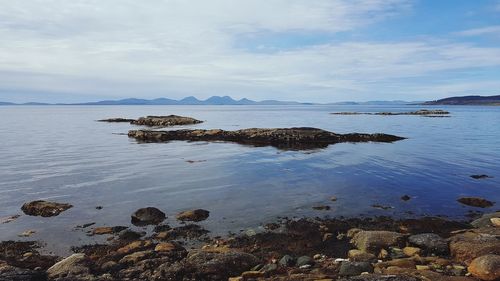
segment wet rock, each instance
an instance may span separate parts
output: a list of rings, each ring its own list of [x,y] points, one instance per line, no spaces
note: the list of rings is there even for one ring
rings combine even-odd
[[[90,275],[90,270],[88,266],[88,258],[84,254],[78,253],[79,254],[74,254],[66,258],[55,264],[47,270],[47,274],[49,278],[64,277],[72,277],[80,275]]]
[[[410,200],[412,198],[410,196],[406,195],[405,195],[401,197],[401,200],[406,201]]]
[[[201,209],[197,209],[193,210],[183,211],[176,216],[177,220],[184,221],[192,221],[197,222],[205,220],[209,217],[209,211]]]
[[[109,119],[104,119],[98,120],[98,122],[102,122],[117,123],[130,123],[136,120],[134,119],[118,118],[107,118]]]
[[[224,141],[257,146],[273,146],[282,149],[289,149],[294,150],[320,148],[324,148],[331,144],[346,142],[392,142],[404,139],[404,138],[396,136],[384,134],[360,134],[356,133],[348,134],[338,134],[314,128],[296,128],[274,129],[261,129],[253,128],[234,131],[226,131],[218,129],[208,130],[181,130],[159,131],[135,130],[129,131],[128,136],[144,142],[165,142],[177,140],[192,141]]]
[[[147,208],[142,208],[137,210],[137,211],[132,214],[131,219],[132,224],[136,225],[137,226],[141,226],[153,224],[153,225],[161,223],[162,221],[166,219],[166,217],[165,213],[164,213],[158,209],[153,207],[145,207]]]
[[[359,231],[352,237],[351,243],[355,245],[358,249],[363,251],[376,254],[383,248],[387,248],[390,246],[398,246],[403,244],[404,240],[404,236],[400,233],[388,231]]]
[[[20,217],[20,215],[13,215],[11,216],[0,218],[0,224],[2,224],[9,223],[14,221]]]
[[[496,237],[500,236],[500,233],[488,233],[488,229],[475,229],[475,230],[457,234],[450,238],[449,246],[451,255],[453,256],[456,261],[468,264],[474,259],[481,256],[491,254],[500,255],[500,240]],[[489,228],[494,230],[499,228]]]
[[[472,225],[477,228],[491,226],[493,226],[491,219],[496,218],[500,218],[500,212],[494,212],[496,213],[491,213],[482,215],[479,219],[477,219],[471,222],[471,226]]]
[[[152,252],[150,251],[139,251],[127,255],[122,258],[119,262],[121,264],[134,264],[151,256],[152,256]]]
[[[239,276],[245,271],[249,270],[254,266],[258,264],[258,259],[251,254],[238,252],[214,253],[198,251],[188,256],[186,260],[186,265],[193,273],[196,280],[226,280],[230,277]]]
[[[161,232],[157,233],[155,237],[158,239],[162,240],[183,239],[198,239],[203,236],[210,232],[198,225],[192,224],[191,224],[183,226],[174,228],[168,231]]]
[[[422,234],[413,235],[408,238],[409,243],[418,247],[429,253],[438,254],[447,254],[449,251],[448,242],[444,239],[438,235],[433,233],[424,233]]]
[[[52,202],[41,200],[37,200],[25,204],[20,208],[24,213],[28,215],[35,216],[50,217],[59,215],[62,212],[74,206],[69,204]]]
[[[299,267],[306,265],[314,265],[315,262],[311,257],[307,256],[302,256],[298,258],[297,257],[296,265]]]
[[[288,255],[284,255],[279,261],[279,263],[281,266],[288,267],[295,265],[295,260],[292,256]]]
[[[131,124],[137,125],[141,125],[153,127],[164,127],[180,125],[189,125],[196,124],[204,122],[190,117],[179,116],[175,115],[169,115],[167,116],[152,116],[142,117],[137,120],[131,120]]]
[[[474,175],[469,176],[474,179],[482,179],[491,178],[490,176],[483,174],[478,174]]]
[[[362,251],[361,250],[353,249],[354,250],[349,250],[348,254],[348,258],[352,261],[359,262],[375,262],[377,259],[377,257],[373,254]]]
[[[494,202],[487,200],[483,198],[475,197],[462,197],[461,199],[460,197],[457,201],[465,205],[482,208],[485,208],[490,207],[494,205]]]
[[[18,236],[23,237],[29,237],[37,232],[34,230],[27,230],[23,232],[18,235]]]
[[[154,250],[157,252],[170,252],[178,250],[183,250],[183,248],[179,245],[176,243],[166,242],[161,243],[157,244]]]
[[[14,267],[6,264],[0,261],[0,281],[44,281],[48,279],[44,271],[38,270],[33,270],[21,268]]]
[[[368,262],[343,262],[340,267],[339,271],[339,275],[342,276],[355,276],[359,275],[364,272],[372,273],[373,269],[372,265]]]
[[[41,255],[37,250],[41,246],[37,243],[32,241],[2,241],[0,244],[0,262],[3,261],[7,262],[11,266],[30,269],[34,269],[39,268],[46,269],[53,265],[57,261],[57,257],[45,255]]]
[[[483,280],[500,280],[500,255],[485,255],[477,258],[472,261],[467,270],[474,276],[479,278]]]
[[[140,238],[146,234],[145,232],[139,232],[128,229],[121,231],[118,235],[118,239],[122,241],[131,241],[136,240]]]
[[[312,208],[315,210],[330,210],[331,208],[330,206],[326,205],[321,205],[317,206],[313,206]]]

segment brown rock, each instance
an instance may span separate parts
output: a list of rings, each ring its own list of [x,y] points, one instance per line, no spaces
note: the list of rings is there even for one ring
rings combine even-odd
[[[483,280],[500,280],[500,255],[485,255],[474,259],[469,265],[468,270],[472,275],[479,278]]]
[[[411,257],[412,256],[419,255],[421,253],[421,249],[417,247],[407,247],[403,248],[403,253],[407,256]]]
[[[360,262],[372,262],[377,260],[377,257],[373,254],[362,251],[361,250],[353,249],[348,252],[348,257],[351,261]]]
[[[390,246],[397,246],[401,245],[404,241],[404,236],[400,233],[388,231],[361,231],[356,233],[350,242],[353,244],[359,249],[366,252],[374,253],[378,253],[381,249],[386,248]]]
[[[165,213],[164,213],[158,209],[153,207],[145,207],[147,208],[143,208],[139,209],[132,214],[131,219],[132,224],[139,226],[142,226],[152,224],[158,224],[162,222],[166,217]]]
[[[157,244],[154,250],[158,252],[170,252],[181,248],[177,245],[173,243],[168,242],[164,242],[162,243]]]
[[[62,212],[74,206],[69,204],[52,202],[42,200],[32,201],[33,202],[26,203],[20,208],[24,213],[28,215],[35,216],[50,217],[59,215]]]
[[[197,222],[205,220],[209,217],[209,211],[201,209],[197,209],[193,210],[183,211],[176,216],[177,219],[181,221],[192,221]]]
[[[246,271],[242,273],[241,276],[242,277],[245,279],[253,278],[257,278],[264,277],[265,273],[264,272],[256,271]]]
[[[459,262],[469,263],[476,258],[484,255],[491,254],[500,255],[500,241],[497,237],[498,234],[493,231],[499,228],[486,228],[485,230],[477,229],[473,231],[469,231],[462,233],[460,233],[450,238],[450,251],[455,260]]]
[[[459,198],[457,201],[465,205],[476,207],[484,208],[493,206],[494,204],[494,202],[487,200],[483,198],[475,197],[461,197],[463,198]]]

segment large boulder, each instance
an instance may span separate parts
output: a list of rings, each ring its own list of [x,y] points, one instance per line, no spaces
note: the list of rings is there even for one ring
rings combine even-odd
[[[153,207],[147,207],[145,208],[141,208],[134,212],[131,216],[131,221],[133,225],[139,226],[150,225],[150,224],[154,225],[160,223],[166,219],[166,217],[165,213],[164,213],[158,209]]]
[[[491,254],[500,255],[500,239],[496,238],[500,236],[500,228],[486,228],[484,229],[476,229],[457,234],[450,238],[450,242],[449,245],[451,254],[456,261],[468,264],[474,259],[481,256]]]
[[[493,206],[496,203],[486,199],[478,197],[461,197],[463,198],[459,198],[457,201],[465,205],[482,208],[485,208]]]
[[[483,215],[479,218],[471,222],[471,225],[477,228],[491,226],[495,226],[493,223],[492,219],[500,218],[500,212],[495,212],[493,213],[485,214]]]
[[[500,255],[485,255],[474,259],[469,265],[468,270],[472,275],[479,278],[483,280],[500,280]]]
[[[340,267],[339,271],[339,275],[342,276],[355,276],[359,275],[364,272],[371,273],[373,272],[373,266],[368,262],[343,262]]]
[[[169,115],[167,116],[152,116],[142,117],[137,120],[132,120],[130,124],[149,126],[160,127],[164,127],[180,125],[188,125],[201,123],[204,122],[190,117],[179,116],[175,115]]]
[[[37,200],[25,204],[20,208],[26,215],[35,216],[50,217],[59,215],[62,212],[74,206],[63,203],[52,202],[41,200]]]
[[[400,246],[404,243],[405,237],[401,234],[396,232],[386,231],[360,231],[355,234],[351,240],[351,243],[357,247],[360,250],[371,253],[376,254],[382,249],[387,248],[391,246]]]
[[[438,235],[433,233],[425,233],[413,235],[408,238],[408,242],[413,245],[417,246],[425,251],[425,252],[435,254],[446,254],[449,252],[448,243],[447,241]]]

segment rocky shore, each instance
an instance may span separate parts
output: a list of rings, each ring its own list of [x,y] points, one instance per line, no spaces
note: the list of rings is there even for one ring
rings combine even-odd
[[[428,117],[430,116],[435,117],[439,116],[442,117],[447,116],[451,113],[450,112],[442,110],[429,110],[424,109],[415,111],[407,112],[378,112],[374,113],[362,112],[335,112],[330,114],[335,115],[382,115],[386,116],[403,115],[411,115],[424,116]]]
[[[142,142],[165,142],[177,140],[186,141],[223,141],[256,146],[271,146],[283,149],[290,149],[294,150],[320,148],[324,148],[331,144],[346,142],[392,142],[405,139],[405,138],[397,136],[385,134],[362,134],[358,133],[344,134],[339,134],[315,128],[280,128],[272,129],[253,128],[234,131],[227,131],[219,129],[205,130],[179,130],[161,131],[139,130],[132,130],[128,132],[128,136]]]
[[[203,121],[198,120],[190,117],[179,116],[175,115],[170,115],[166,116],[153,116],[141,117],[137,120],[133,119],[119,118],[113,118],[98,120],[100,122],[119,123],[123,123],[121,122],[137,125],[147,126],[152,127],[165,127],[186,125],[190,125],[202,123]]]
[[[208,237],[208,232],[198,225],[190,223],[173,228],[163,223],[166,214],[153,206],[137,210],[131,215],[131,219],[154,227],[151,234],[133,231],[127,227],[110,227],[108,232],[102,227],[95,227],[92,232],[96,235],[108,235],[108,243],[73,248],[74,253],[66,258],[40,254],[38,242],[25,242],[5,241],[0,243],[0,281],[27,280],[96,280],[227,280],[231,281],[250,280],[292,280],[397,281],[455,281],[500,280],[500,212],[487,214],[471,222],[461,222],[429,217],[417,219],[393,219],[389,217],[340,219],[314,219],[284,220],[266,225],[266,231],[226,237]],[[178,220],[196,222],[208,218],[210,212],[199,209],[182,212],[177,215]]]

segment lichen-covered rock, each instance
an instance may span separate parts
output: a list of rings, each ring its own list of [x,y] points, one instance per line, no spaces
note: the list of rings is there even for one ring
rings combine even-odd
[[[165,142],[177,140],[192,141],[225,141],[258,146],[272,146],[283,149],[289,149],[294,150],[320,148],[326,147],[331,144],[346,142],[392,142],[404,139],[404,138],[392,135],[384,134],[361,134],[357,133],[345,134],[338,134],[315,128],[282,128],[274,129],[252,128],[234,131],[227,131],[218,129],[208,130],[175,130],[163,131],[133,130],[129,131],[128,136],[144,142]]]
[[[59,215],[62,212],[72,207],[72,205],[63,203],[52,202],[41,200],[37,200],[25,204],[20,208],[24,213],[28,215],[35,216],[50,217]]]
[[[88,262],[88,258],[84,254],[78,253],[79,254],[74,254],[62,260],[55,264],[47,270],[47,274],[49,278],[64,277],[72,277],[82,275],[90,275],[90,270],[88,266],[87,267]]]
[[[470,264],[468,270],[472,275],[479,278],[483,280],[493,281],[496,280],[500,280],[500,255],[485,255],[474,259]]]

